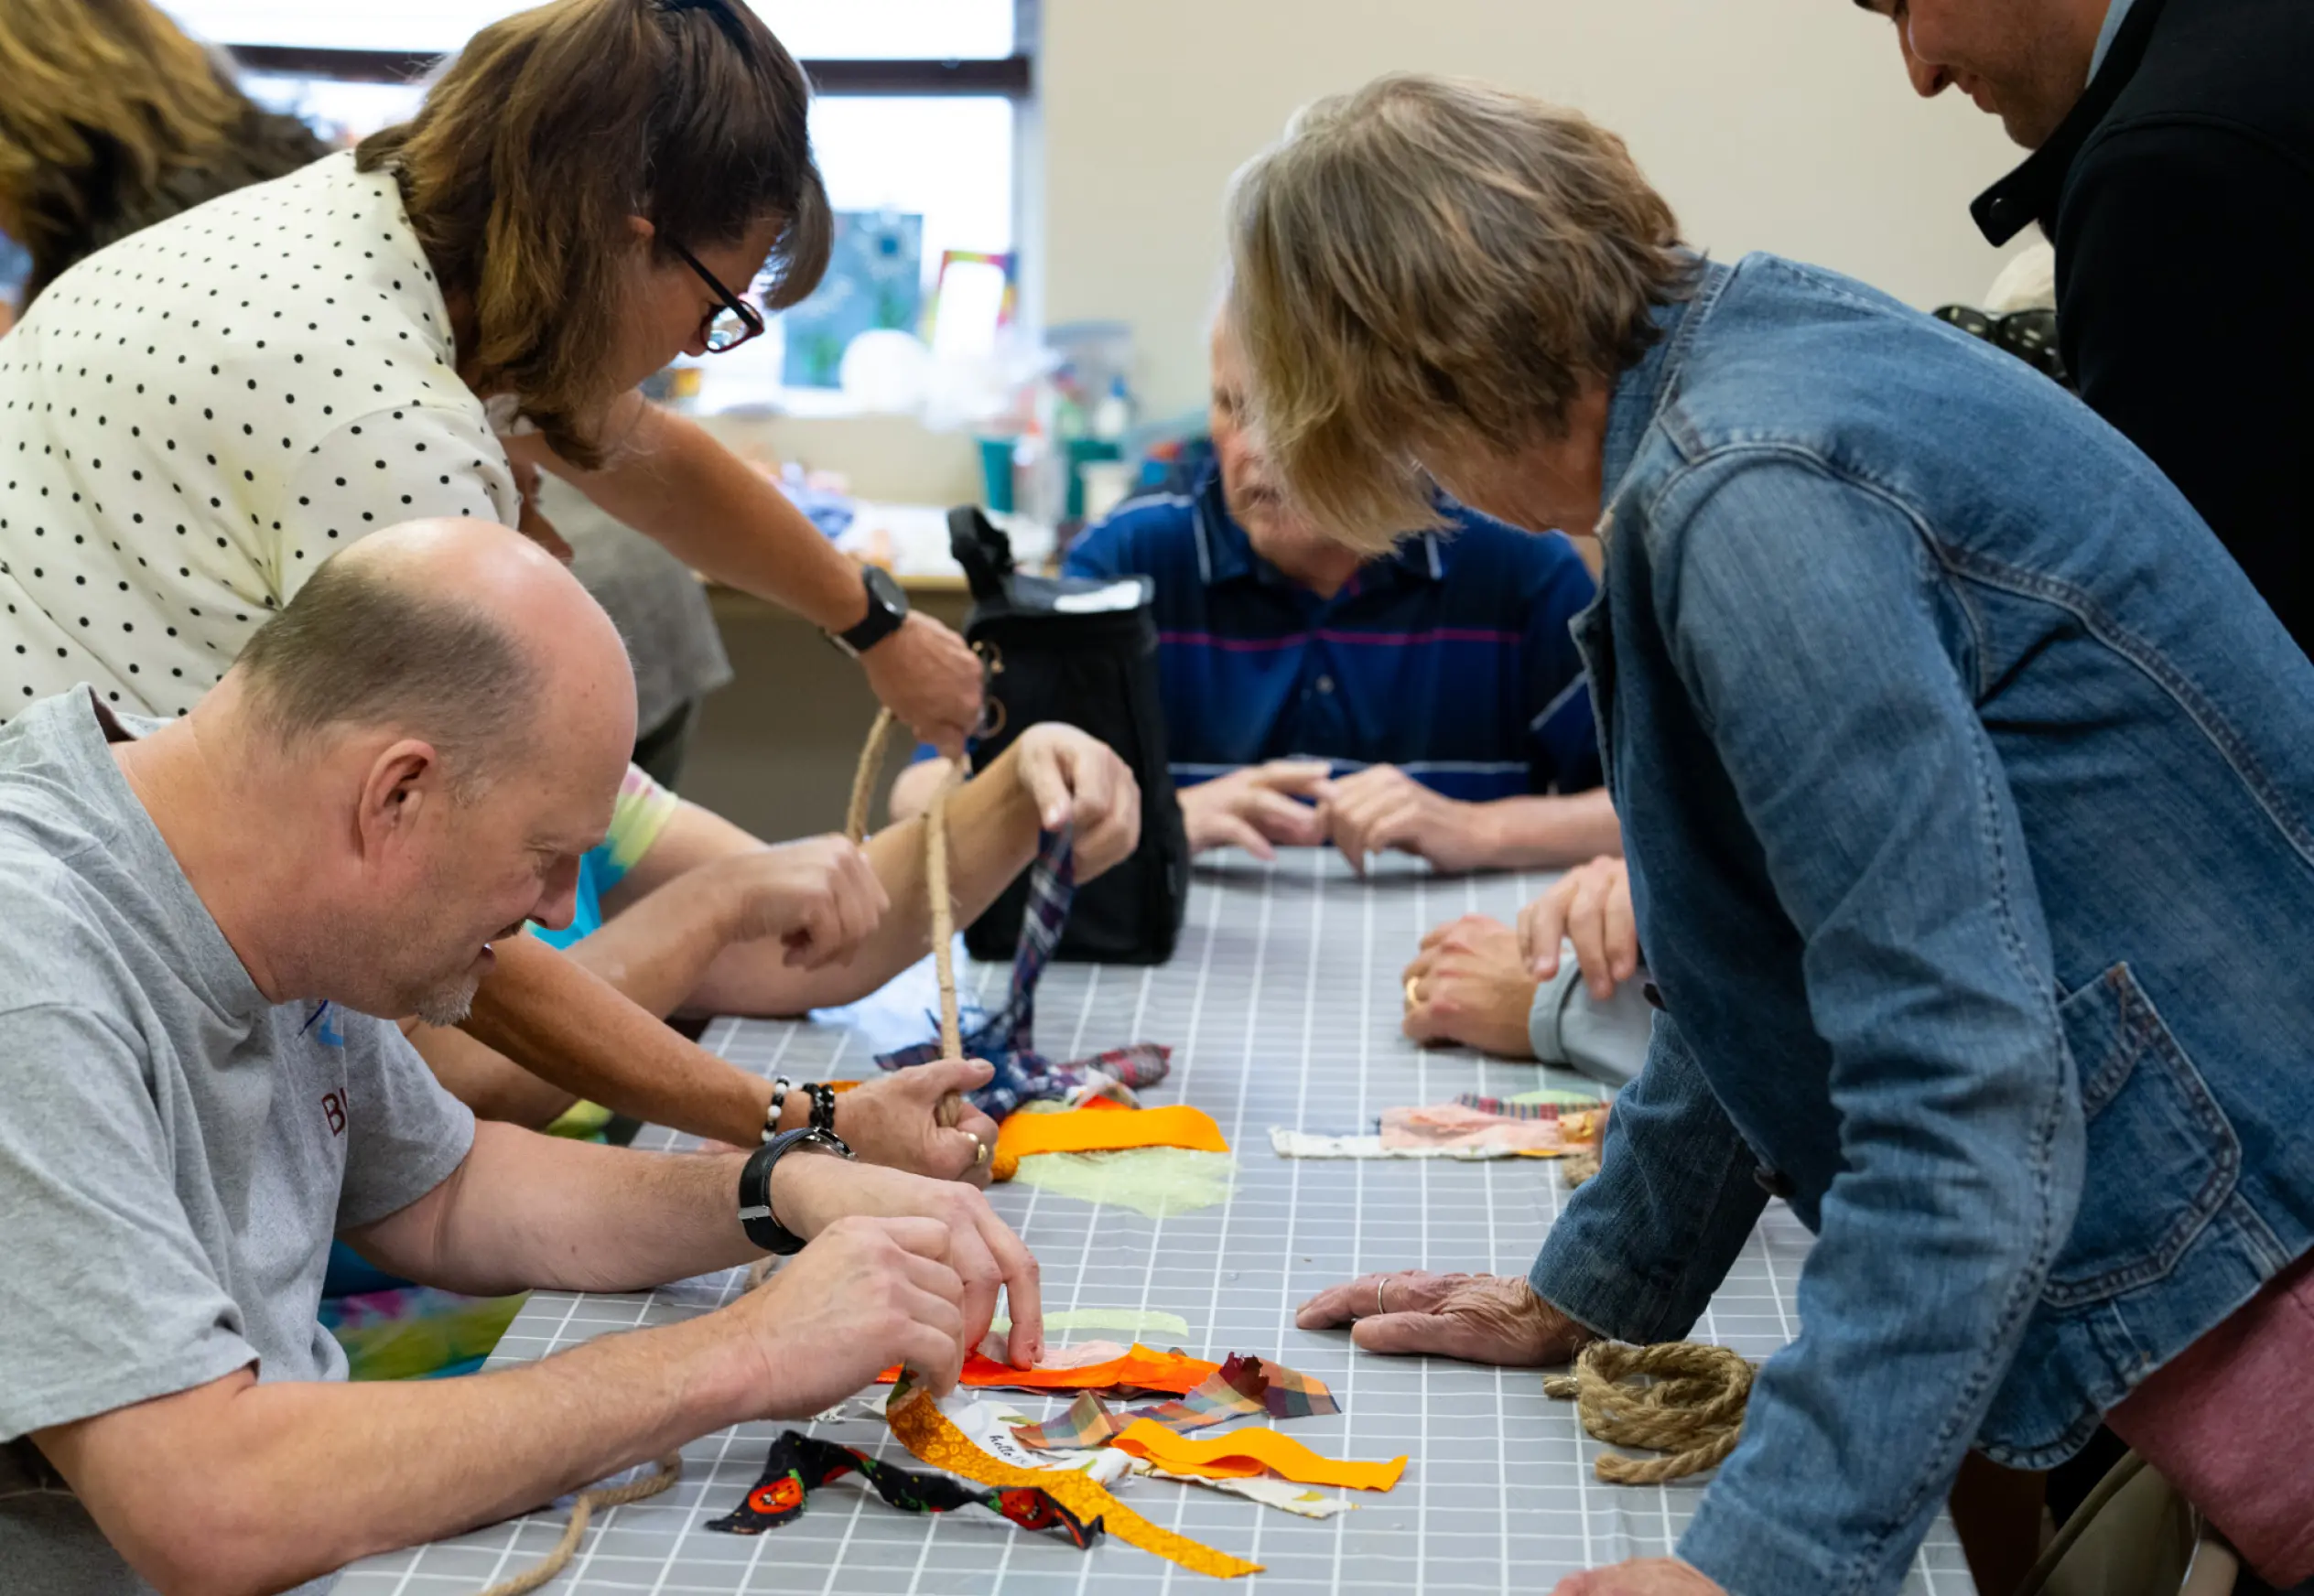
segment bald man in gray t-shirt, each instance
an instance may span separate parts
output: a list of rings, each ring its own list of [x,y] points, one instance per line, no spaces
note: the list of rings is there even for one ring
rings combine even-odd
[[[472,1117],[438,1086],[386,1015],[456,1023],[504,938],[527,919],[568,923],[579,857],[602,839],[633,736],[633,687],[614,628],[568,572],[514,532],[466,521],[379,532],[324,564],[188,717],[164,725],[117,717],[85,686],[27,706],[0,734],[0,1208],[8,1234],[0,1303],[0,1590],[66,1596],[285,1589],[323,1581],[351,1559],[500,1518],[742,1419],[808,1417],[903,1362],[946,1390],[1009,1290],[1016,1362],[1042,1353],[1033,1262],[971,1188],[804,1152],[849,1150],[816,1132],[789,1132],[751,1155],[654,1155],[562,1141]],[[384,1268],[453,1291],[630,1290],[795,1250],[765,1287],[697,1319],[611,1338],[526,1365],[456,1380],[353,1385],[315,1312],[333,1235]]]
[[[0,731],[0,924],[8,927],[0,981],[0,1212],[8,1214],[12,1242],[0,1293],[0,1433],[15,1436],[203,1384],[254,1364],[262,1380],[342,1379],[347,1360],[316,1317],[331,1235],[380,1220],[422,1197],[459,1166],[474,1140],[473,1116],[438,1084],[395,1026],[322,1002],[269,1004],[192,890],[114,760],[109,744],[156,728],[105,713],[86,692],[41,702]],[[0,1566],[45,1596],[117,1591],[121,1561],[27,1440],[0,1449]]]

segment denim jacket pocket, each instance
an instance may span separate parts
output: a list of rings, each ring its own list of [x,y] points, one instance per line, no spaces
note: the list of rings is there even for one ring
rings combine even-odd
[[[2059,1015],[2077,1073],[2087,1133],[2084,1184],[2072,1230],[2048,1278],[2042,1299],[2053,1308],[2071,1308],[2112,1297],[2164,1277],[2234,1190],[2241,1169],[2242,1146],[2222,1110],[2124,962],[2061,1001]]]

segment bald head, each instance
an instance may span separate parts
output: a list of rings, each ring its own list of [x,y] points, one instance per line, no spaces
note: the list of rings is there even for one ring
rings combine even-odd
[[[608,617],[567,570],[527,538],[503,526],[464,519],[410,523],[366,537],[324,563],[287,607],[254,636],[235,666],[256,722],[287,747],[332,728],[387,728],[431,742],[467,786],[485,782],[528,756],[542,738],[551,745],[570,717],[632,713],[633,684],[622,643]]]

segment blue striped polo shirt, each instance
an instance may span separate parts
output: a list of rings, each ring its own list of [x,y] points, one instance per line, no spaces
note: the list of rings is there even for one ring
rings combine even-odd
[[[1263,561],[1227,510],[1217,467],[1208,466],[1193,493],[1132,500],[1079,538],[1065,559],[1067,575],[1112,579],[1133,573],[1153,577],[1169,753],[1176,783],[1189,784],[1275,758],[1324,758],[1342,771],[1390,763],[1445,795],[1472,802],[1596,787],[1602,779],[1587,681],[1569,623],[1593,599],[1595,581],[1563,534],[1530,534],[1458,506],[1444,505],[1452,527],[1409,541],[1390,556],[1366,564],[1333,599],[1321,598]]]

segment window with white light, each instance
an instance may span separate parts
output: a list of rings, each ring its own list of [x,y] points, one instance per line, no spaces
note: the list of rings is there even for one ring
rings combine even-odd
[[[816,87],[811,119],[814,146],[835,208],[871,232],[879,229],[920,249],[918,298],[931,304],[947,252],[1004,256],[1015,250],[1015,142],[1019,106],[1029,92],[1031,63],[1018,0],[751,0],[754,10],[805,67]],[[314,5],[313,0],[159,0],[163,9],[200,39],[232,49],[243,68],[242,84],[260,103],[303,117],[326,137],[346,145],[409,116],[421,100],[424,70],[490,23],[526,6],[508,0],[398,0],[392,5]],[[844,409],[818,365],[812,387],[792,385],[799,372],[779,317],[770,335],[724,357],[697,363],[697,404],[708,410],[762,404],[826,412]]]

